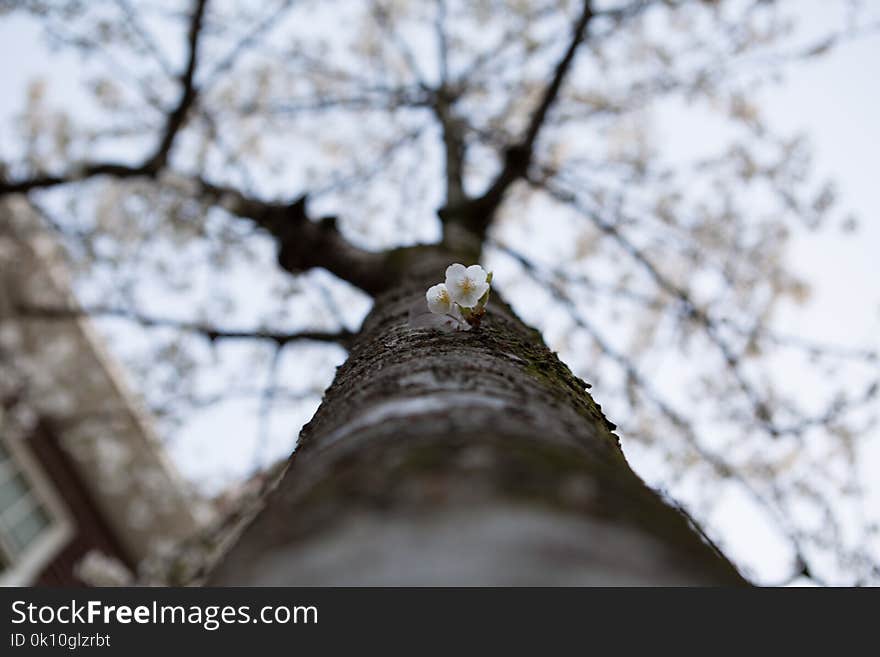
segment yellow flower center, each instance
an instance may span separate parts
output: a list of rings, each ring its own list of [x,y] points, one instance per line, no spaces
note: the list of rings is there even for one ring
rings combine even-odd
[[[460,284],[460,286],[462,293],[467,294],[471,292],[476,286],[474,282],[469,278],[464,278]]]

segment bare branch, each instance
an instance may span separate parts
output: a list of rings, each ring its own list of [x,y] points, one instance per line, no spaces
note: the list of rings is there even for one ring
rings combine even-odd
[[[99,176],[107,176],[122,179],[147,176],[152,174],[146,165],[133,166],[110,162],[89,164],[72,170],[62,175],[38,175],[27,179],[16,181],[10,181],[0,180],[0,197],[11,194],[20,193],[26,193],[36,189],[44,189],[76,182]]]
[[[437,0],[436,14],[434,22],[434,28],[437,44],[440,83],[438,88],[430,93],[430,106],[441,128],[445,160],[446,195],[445,202],[447,206],[462,204],[467,198],[464,190],[465,134],[466,123],[455,115],[455,102],[460,94],[448,85],[449,69],[449,46],[446,30],[447,9],[445,0]]]
[[[448,205],[439,211],[441,218],[465,224],[479,235],[484,234],[505,194],[512,184],[526,175],[533,156],[535,143],[550,110],[557,100],[561,88],[570,70],[579,46],[585,38],[588,26],[594,15],[591,0],[585,0],[582,11],[574,26],[570,43],[562,58],[557,63],[551,80],[545,89],[540,102],[533,112],[525,133],[519,142],[506,149],[502,169],[483,195],[459,205]]]
[[[352,245],[338,230],[335,217],[325,217],[313,222],[307,215],[305,194],[291,202],[271,203],[249,197],[237,190],[216,185],[200,179],[196,181],[203,199],[213,201],[234,215],[251,220],[274,237],[278,245],[278,262],[285,271],[296,273],[315,267],[322,267],[370,294],[375,294],[387,288],[394,279],[396,268],[391,266],[394,252],[371,252]]]
[[[293,0],[284,0],[281,4],[256,23],[220,60],[203,80],[202,87],[204,91],[213,86],[215,82],[232,69],[243,55],[259,41],[266,33],[270,31],[280,23],[284,15],[293,5]]]
[[[328,217],[314,223],[306,216],[304,195],[289,203],[269,203],[250,198],[237,190],[214,185],[202,179],[196,179],[195,185],[202,199],[217,202],[232,214],[249,219],[270,233],[278,243],[280,264],[286,271],[297,272],[314,267],[323,267],[369,293],[375,293],[387,288],[392,274],[387,267],[387,254],[369,252],[351,245],[336,228],[335,218]],[[40,175],[20,181],[0,181],[0,196],[48,188],[102,176],[124,179],[141,177],[154,178],[166,167],[171,148],[199,93],[195,83],[200,38],[207,0],[196,0],[188,31],[189,53],[186,66],[180,77],[182,91],[176,107],[169,113],[156,151],[138,167],[115,163],[94,163],[79,167],[63,175]],[[184,178],[183,185],[191,185],[193,181]],[[168,178],[180,182],[172,173]]]
[[[134,34],[148,53],[152,55],[164,72],[170,76],[172,73],[172,67],[145,25],[141,21],[137,11],[129,0],[115,0],[116,4],[122,12],[128,25]]]
[[[434,23],[435,33],[437,41],[437,51],[439,70],[440,84],[445,85],[449,76],[449,45],[446,28],[447,10],[446,0],[436,0],[436,14]]]
[[[249,220],[267,231],[276,239],[279,249],[278,260],[282,268],[292,273],[298,273],[316,267],[323,267],[371,295],[387,288],[394,279],[396,269],[390,266],[393,255],[401,251],[371,252],[354,246],[337,230],[335,217],[326,217],[314,222],[307,216],[305,208],[306,196],[301,196],[291,202],[272,203],[250,197],[236,189],[213,184],[203,179],[167,174],[166,179],[172,184],[184,187],[195,187],[195,191],[203,201],[216,204],[232,214]],[[7,193],[22,192],[73,182],[73,179],[48,176],[15,183],[0,184],[0,196]],[[79,179],[100,175],[107,175],[120,179],[149,176],[145,169],[116,165],[96,165],[87,170]]]
[[[166,165],[175,138],[183,124],[189,111],[196,99],[198,92],[194,82],[195,73],[197,67],[199,44],[202,31],[203,19],[207,0],[196,0],[195,5],[188,32],[188,44],[189,52],[186,66],[180,77],[182,91],[177,104],[173,110],[168,114],[162,136],[156,151],[145,164],[151,170],[157,171]]]
[[[465,135],[466,124],[461,118],[456,116],[454,105],[457,95],[446,87],[442,87],[433,94],[431,105],[432,110],[440,125],[444,147],[446,182],[446,207],[459,205],[467,200],[464,188]]]
[[[57,175],[43,174],[19,181],[10,181],[0,180],[0,197],[8,194],[25,193],[37,189],[44,189],[85,180],[100,176],[109,176],[121,179],[139,177],[154,177],[165,167],[173,144],[197,96],[197,90],[194,83],[199,43],[203,24],[203,18],[207,0],[197,0],[195,5],[188,32],[189,52],[186,67],[180,75],[182,89],[180,97],[176,105],[167,115],[161,137],[155,151],[139,165],[135,166],[112,162],[90,163],[73,168],[66,173]]]
[[[741,391],[749,401],[758,424],[771,437],[777,438],[782,431],[774,422],[770,408],[753,385],[746,378],[742,371],[739,357],[719,333],[718,327],[708,313],[695,302],[689,292],[664,275],[644,252],[633,243],[614,225],[583,206],[575,194],[554,183],[549,175],[542,177],[532,176],[527,179],[530,184],[549,193],[553,198],[566,203],[588,218],[599,230],[610,237],[652,278],[659,288],[673,297],[680,303],[685,315],[701,327],[709,339],[719,350],[730,372]]]
[[[20,317],[31,319],[66,320],[89,317],[119,318],[150,328],[170,328],[199,335],[211,342],[222,340],[260,340],[272,342],[279,347],[298,341],[314,341],[338,343],[345,346],[353,339],[353,334],[347,330],[331,331],[307,330],[291,332],[284,332],[261,329],[244,330],[223,328],[205,323],[188,321],[147,315],[134,311],[115,307],[97,306],[79,308],[72,307],[18,306],[17,310]]]

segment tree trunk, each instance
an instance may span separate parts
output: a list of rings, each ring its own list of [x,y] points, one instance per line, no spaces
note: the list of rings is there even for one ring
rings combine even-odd
[[[611,426],[578,378],[545,346],[539,333],[525,325],[493,291],[482,326],[477,331],[449,333],[409,328],[408,311],[431,284],[442,280],[445,267],[456,258],[437,249],[426,249],[396,288],[379,296],[313,420],[305,426],[287,471],[262,510],[211,575],[210,585],[739,585],[746,583],[727,559],[702,538],[684,515],[662,501],[627,465]]]

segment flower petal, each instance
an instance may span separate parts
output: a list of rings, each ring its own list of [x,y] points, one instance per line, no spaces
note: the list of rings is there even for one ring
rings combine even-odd
[[[455,263],[446,268],[446,286],[450,288],[459,283],[467,276],[467,270],[465,266],[459,263]]]
[[[465,308],[474,308],[481,297],[489,287],[486,283],[473,285],[466,289],[459,288],[454,291],[454,301]]]
[[[446,283],[448,291],[452,301],[465,308],[473,308],[489,288],[486,271],[479,265],[472,265],[467,268],[456,262],[447,268]]]
[[[480,265],[476,264],[466,268],[466,274],[470,279],[476,283],[484,283],[487,277],[487,273]]]
[[[432,313],[439,314],[445,314],[449,313],[452,307],[452,301],[446,285],[442,283],[430,287],[426,293],[426,299],[428,308]]]

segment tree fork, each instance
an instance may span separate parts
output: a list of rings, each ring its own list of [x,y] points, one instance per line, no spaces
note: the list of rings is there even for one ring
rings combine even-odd
[[[734,566],[698,533],[686,516],[663,501],[629,468],[610,425],[579,379],[547,348],[538,332],[526,326],[494,292],[480,331],[447,333],[409,328],[408,310],[456,257],[438,248],[421,256],[397,286],[379,296],[314,418],[304,428],[286,472],[262,510],[211,574],[209,585],[386,585],[427,584],[490,585],[746,585]]]

